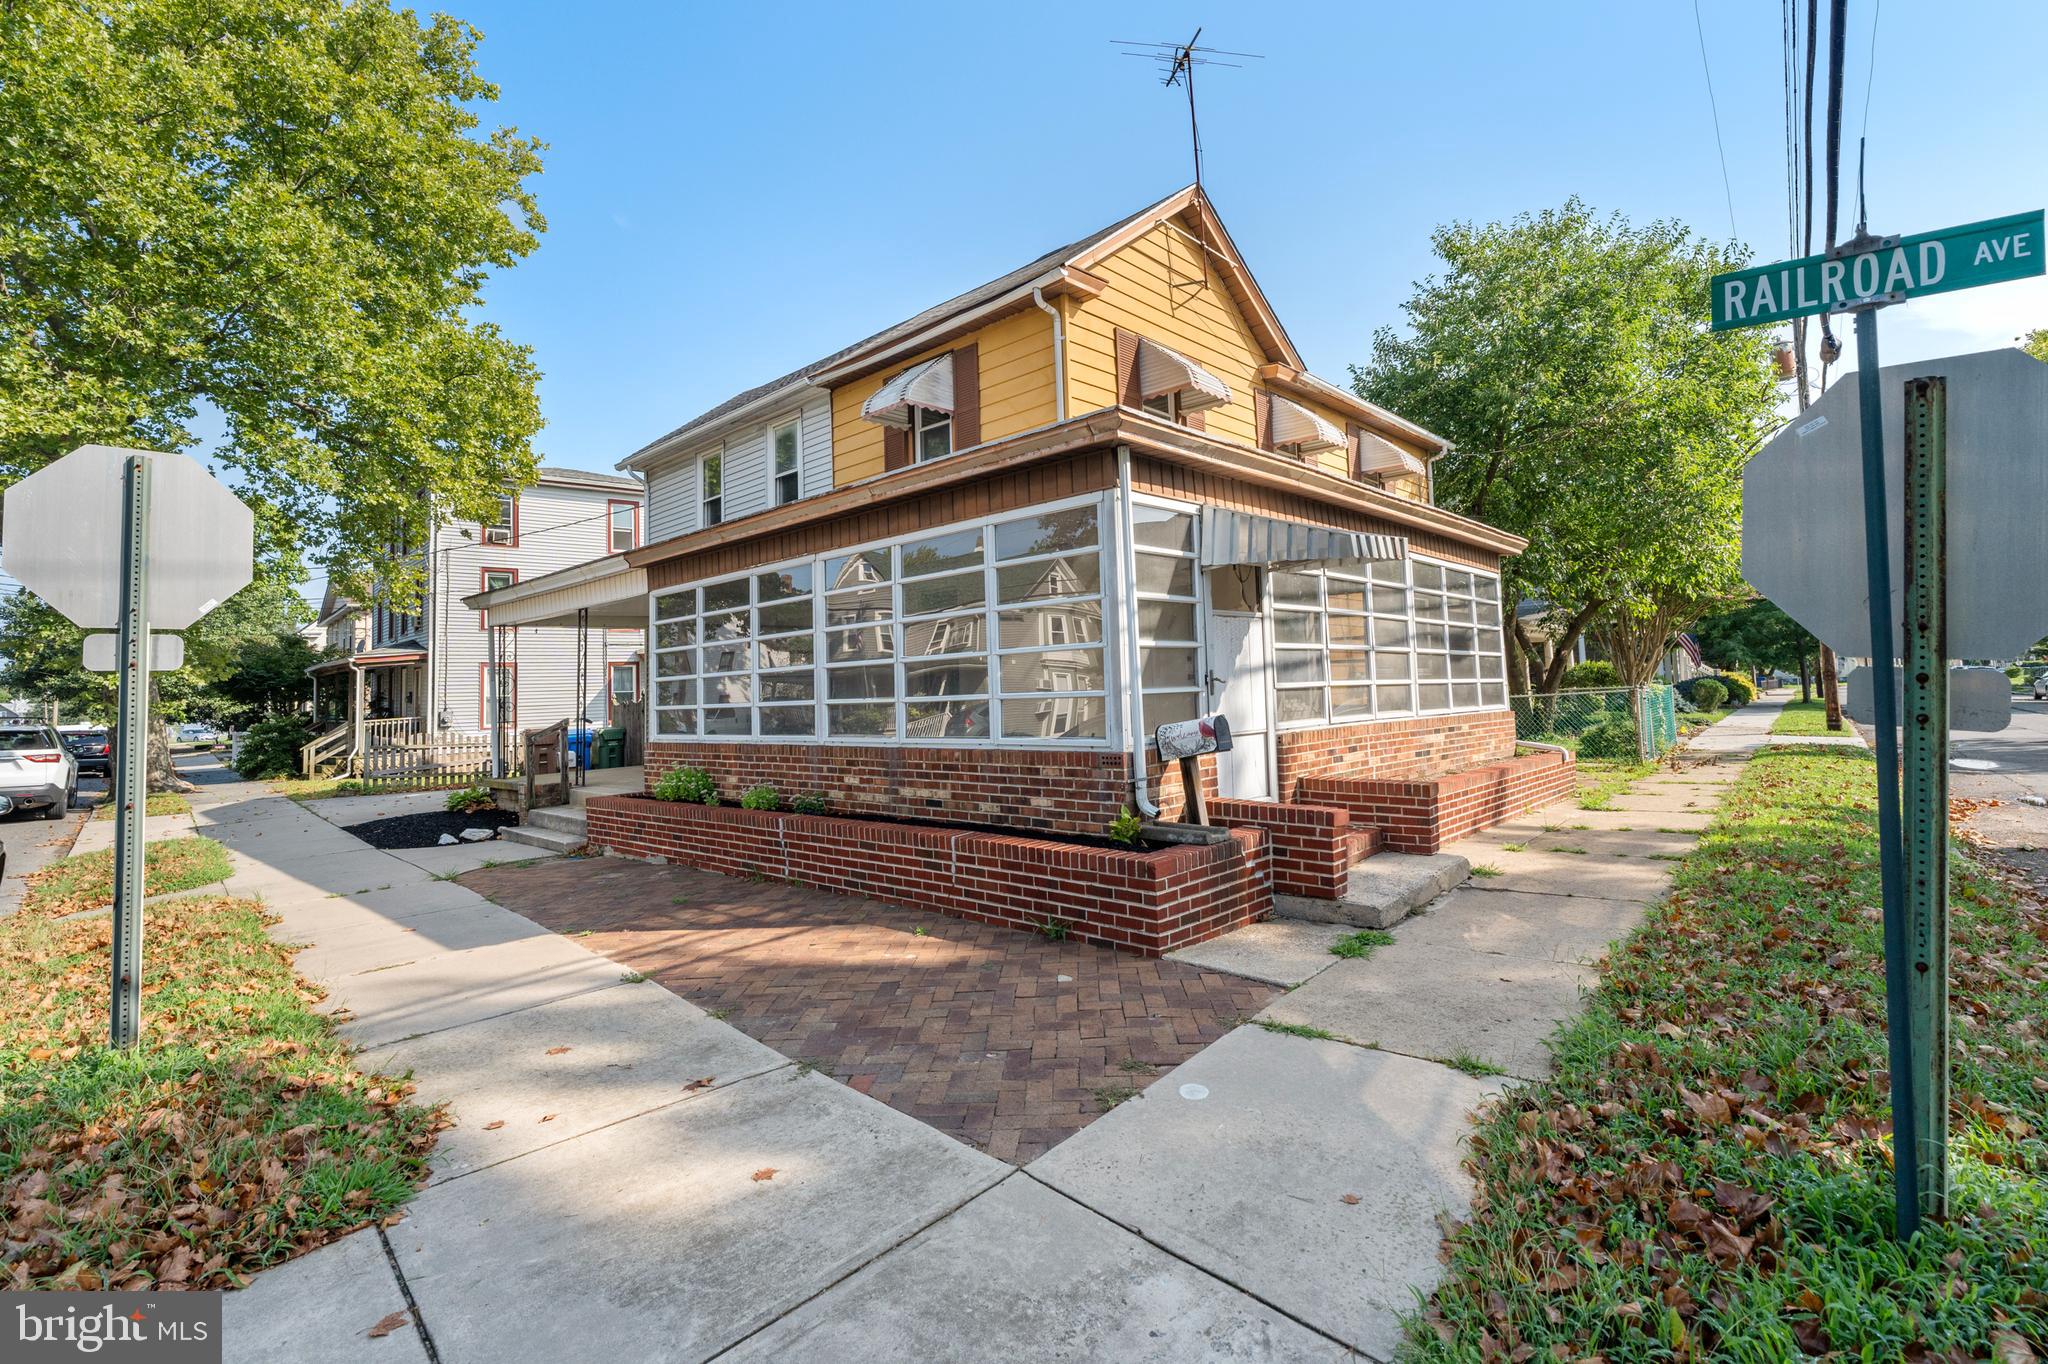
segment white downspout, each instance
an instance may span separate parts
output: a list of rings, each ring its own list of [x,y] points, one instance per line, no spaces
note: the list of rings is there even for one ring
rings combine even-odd
[[[1118,624],[1125,640],[1126,686],[1133,781],[1133,798],[1141,817],[1157,820],[1161,809],[1149,799],[1142,693],[1142,665],[1135,591],[1134,527],[1129,447],[1117,446],[1119,535],[1117,577],[1121,607]]]
[[[1034,287],[1031,295],[1034,303],[1052,318],[1054,388],[1056,421],[1064,421],[1067,415],[1066,388],[1063,363],[1064,343],[1063,319],[1058,308],[1045,300],[1041,287]]]

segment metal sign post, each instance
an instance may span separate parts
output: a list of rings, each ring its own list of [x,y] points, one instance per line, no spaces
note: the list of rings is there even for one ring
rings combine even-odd
[[[151,461],[144,455],[131,453],[124,459],[120,614],[118,622],[118,756],[115,774],[116,830],[110,1042],[115,1048],[132,1046],[139,1036],[145,866],[149,679],[148,550]]]
[[[1891,1104],[1893,1113],[1896,1229],[1899,1237],[1909,1237],[1918,1227],[1917,1165],[1907,1154],[1917,1149],[1916,1116],[1907,984],[1905,979],[1906,933],[1898,777],[1897,700],[1891,688],[1879,685],[1874,692],[1877,781],[1877,815],[1885,960]],[[1882,429],[1880,371],[1875,310],[1881,304],[1868,304],[1855,314],[1858,359],[1871,665],[1879,678],[1889,676],[1894,666],[1889,529]]]
[[[1908,381],[1905,394],[1904,496],[1908,547],[1904,693],[1905,955],[1905,982],[1912,1065],[1912,1138],[1895,1122],[1895,1162],[1913,1170],[1917,1216],[1945,1218],[1948,1210],[1947,1118],[1949,1093],[1948,940],[1949,677],[1946,611],[1946,379],[1922,378]]]

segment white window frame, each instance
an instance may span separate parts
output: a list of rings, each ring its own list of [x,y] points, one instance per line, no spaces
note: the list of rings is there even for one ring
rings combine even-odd
[[[1153,687],[1144,685],[1143,664],[1151,648],[1192,648],[1196,673],[1193,689],[1195,715],[1209,714],[1210,699],[1207,679],[1211,671],[1206,633],[1208,611],[1205,574],[1200,564],[1201,504],[1133,493],[1133,543],[1125,548],[1130,562],[1132,598],[1123,614],[1123,626],[1137,634],[1139,662],[1134,694],[1138,700],[1136,723],[1143,724],[1145,740],[1150,744],[1160,722],[1151,697],[1186,694],[1188,687]],[[1138,507],[1191,517],[1190,544],[1185,551],[1146,546],[1137,542]],[[1149,590],[1140,585],[1139,560],[1152,557],[1189,560],[1193,585],[1189,595]],[[1143,603],[1187,604],[1192,609],[1193,623],[1190,640],[1155,638],[1142,631]]]
[[[697,461],[697,480],[699,528],[704,529],[723,523],[724,477],[724,462],[725,448],[722,444],[717,450],[705,452]],[[709,475],[715,461],[718,471],[719,485],[716,493],[709,491]],[[717,515],[712,514],[715,506]]]
[[[909,435],[913,463],[931,462],[952,455],[957,449],[954,439],[954,413],[945,409],[911,406],[910,411]],[[924,452],[923,438],[927,431],[935,431],[942,427],[946,430],[947,449],[944,453],[927,456]]]
[[[801,412],[769,425],[767,433],[767,448],[772,500],[774,505],[781,506],[800,500],[803,495],[802,486],[803,458]],[[778,438],[785,429],[791,433],[790,463],[786,470],[782,465],[780,452],[777,447]],[[788,482],[785,496],[785,478]]]
[[[820,745],[1113,751],[1121,744],[1115,701],[1119,685],[1117,594],[1111,556],[1117,537],[1111,494],[1104,492],[1030,505],[961,522],[835,548],[819,555],[751,567],[745,571],[650,593],[648,608],[649,668],[647,678],[650,738],[663,742],[799,743]],[[680,680],[662,675],[659,659],[683,648],[703,649],[701,636],[688,645],[661,645],[662,601],[678,595],[800,567],[811,570],[813,734],[686,734],[667,727],[660,701],[662,683]],[[893,667],[894,736],[830,734],[830,632],[827,626],[827,562],[878,550],[890,552],[889,602],[889,617],[872,625],[893,633],[890,659],[848,660],[841,667]],[[908,625],[979,611],[984,642],[980,651],[959,656],[987,660],[987,702],[988,736],[908,737],[909,707],[929,698],[908,695],[904,643]],[[1063,647],[1100,650],[1103,690],[1006,692],[1000,679],[1004,658],[1046,650],[1038,640],[1004,649],[999,626],[1001,611],[1092,602],[1100,609],[1099,641]],[[1095,508],[1099,585],[1094,593],[1004,603],[998,599],[999,570],[1088,553],[1084,548],[998,560],[993,540],[997,525],[1089,507]],[[972,571],[971,567],[946,568],[927,574],[902,575],[899,547],[973,530],[982,533],[983,594],[979,606],[904,615],[903,585]],[[1096,701],[1104,732],[1101,738],[1002,737],[1002,704],[1036,706],[1040,714],[1070,715],[1076,703]],[[761,660],[756,652],[746,673],[712,674],[748,678],[752,730],[759,731]],[[690,705],[700,726],[708,703],[700,657]],[[749,586],[749,611],[758,610],[757,592]],[[693,622],[702,620],[701,597]]]
[[[1181,406],[1181,389],[1171,389],[1164,393],[1141,399],[1141,409],[1178,425],[1182,420]]]

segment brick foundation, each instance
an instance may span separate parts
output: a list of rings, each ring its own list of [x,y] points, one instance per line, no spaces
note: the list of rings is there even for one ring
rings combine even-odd
[[[1024,836],[660,801],[643,796],[594,797],[586,806],[590,844],[625,855],[658,858],[729,875],[758,876],[905,904],[966,918],[1037,931],[1048,918],[1067,923],[1072,936],[1157,956],[1264,918],[1272,911],[1272,885],[1267,870],[1268,837],[1262,828],[1234,829],[1231,842],[1143,851],[1097,849]]]
[[[1379,846],[1375,830],[1354,825],[1350,811],[1339,807],[1214,798],[1206,806],[1212,822],[1231,828],[1260,828],[1268,834],[1273,892],[1325,899],[1340,899],[1348,884],[1350,867]]]
[[[1387,846],[1403,852],[1434,853],[1444,846],[1528,809],[1569,796],[1575,788],[1576,770],[1569,753],[1545,751],[1431,778],[1399,780],[1322,776],[1300,778],[1295,789],[1295,799],[1344,808],[1355,822],[1376,827]]]
[[[1512,758],[1516,743],[1513,712],[1503,710],[1383,721],[1320,729],[1279,731],[1276,739],[1277,797],[1283,801],[1310,799],[1298,789],[1302,781],[1331,777],[1364,778],[1382,781],[1435,777],[1464,771]]]

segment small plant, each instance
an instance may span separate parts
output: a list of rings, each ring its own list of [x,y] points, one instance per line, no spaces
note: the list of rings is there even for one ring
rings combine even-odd
[[[1476,877],[1487,878],[1499,877],[1504,874],[1501,868],[1490,864],[1473,864],[1470,869],[1471,874]]]
[[[1063,940],[1068,936],[1069,926],[1066,922],[1049,917],[1040,924],[1040,930],[1049,940],[1058,941]]]
[[[743,792],[740,803],[743,808],[751,810],[771,811],[778,810],[781,805],[781,798],[775,787],[766,783],[760,783]]]
[[[1336,1034],[1310,1025],[1289,1023],[1260,1019],[1255,1021],[1256,1025],[1269,1032],[1286,1035],[1317,1040],[1339,1040]]]
[[[1105,1111],[1113,1108],[1140,1095],[1140,1089],[1127,1085],[1110,1085],[1096,1088],[1093,1093],[1098,1105]]]
[[[1465,1074],[1478,1078],[1502,1075],[1506,1073],[1504,1068],[1483,1059],[1462,1051],[1452,1056],[1441,1059],[1442,1063]]]
[[[1605,660],[1589,660],[1574,665],[1567,669],[1561,680],[1562,688],[1568,690],[1603,689],[1619,688],[1623,683],[1615,664]]]
[[[643,973],[632,969],[622,973],[619,978],[621,983],[630,984],[643,983],[649,978]]]
[[[1108,836],[1114,841],[1128,845],[1135,845],[1139,840],[1143,827],[1143,821],[1126,807],[1122,807],[1118,817],[1111,821],[1107,830]]]
[[[1693,705],[1704,711],[1718,710],[1728,698],[1728,688],[1716,678],[1700,678],[1695,682],[1690,699]]]
[[[928,929],[921,925],[915,926],[911,929],[911,935],[921,937],[928,936]]]
[[[824,815],[827,811],[826,797],[821,793],[813,792],[798,796],[792,802],[792,809],[797,813],[807,815]]]
[[[445,802],[445,809],[451,812],[468,814],[494,808],[497,800],[491,790],[482,784],[478,784],[451,792]]]
[[[1504,852],[1521,852],[1527,850],[1527,845],[1524,841],[1502,844]]]
[[[686,767],[668,770],[658,779],[651,792],[655,798],[668,801],[685,802],[713,805],[718,802],[716,783],[710,775],[700,769]]]
[[[1119,1063],[1119,1069],[1127,1073],[1153,1073],[1157,1068],[1154,1064],[1141,1061],[1132,1056],[1128,1056]]]
[[[1351,934],[1339,940],[1330,947],[1330,954],[1349,959],[1365,959],[1370,957],[1377,948],[1392,945],[1394,941],[1393,935],[1382,930],[1366,929]]]

